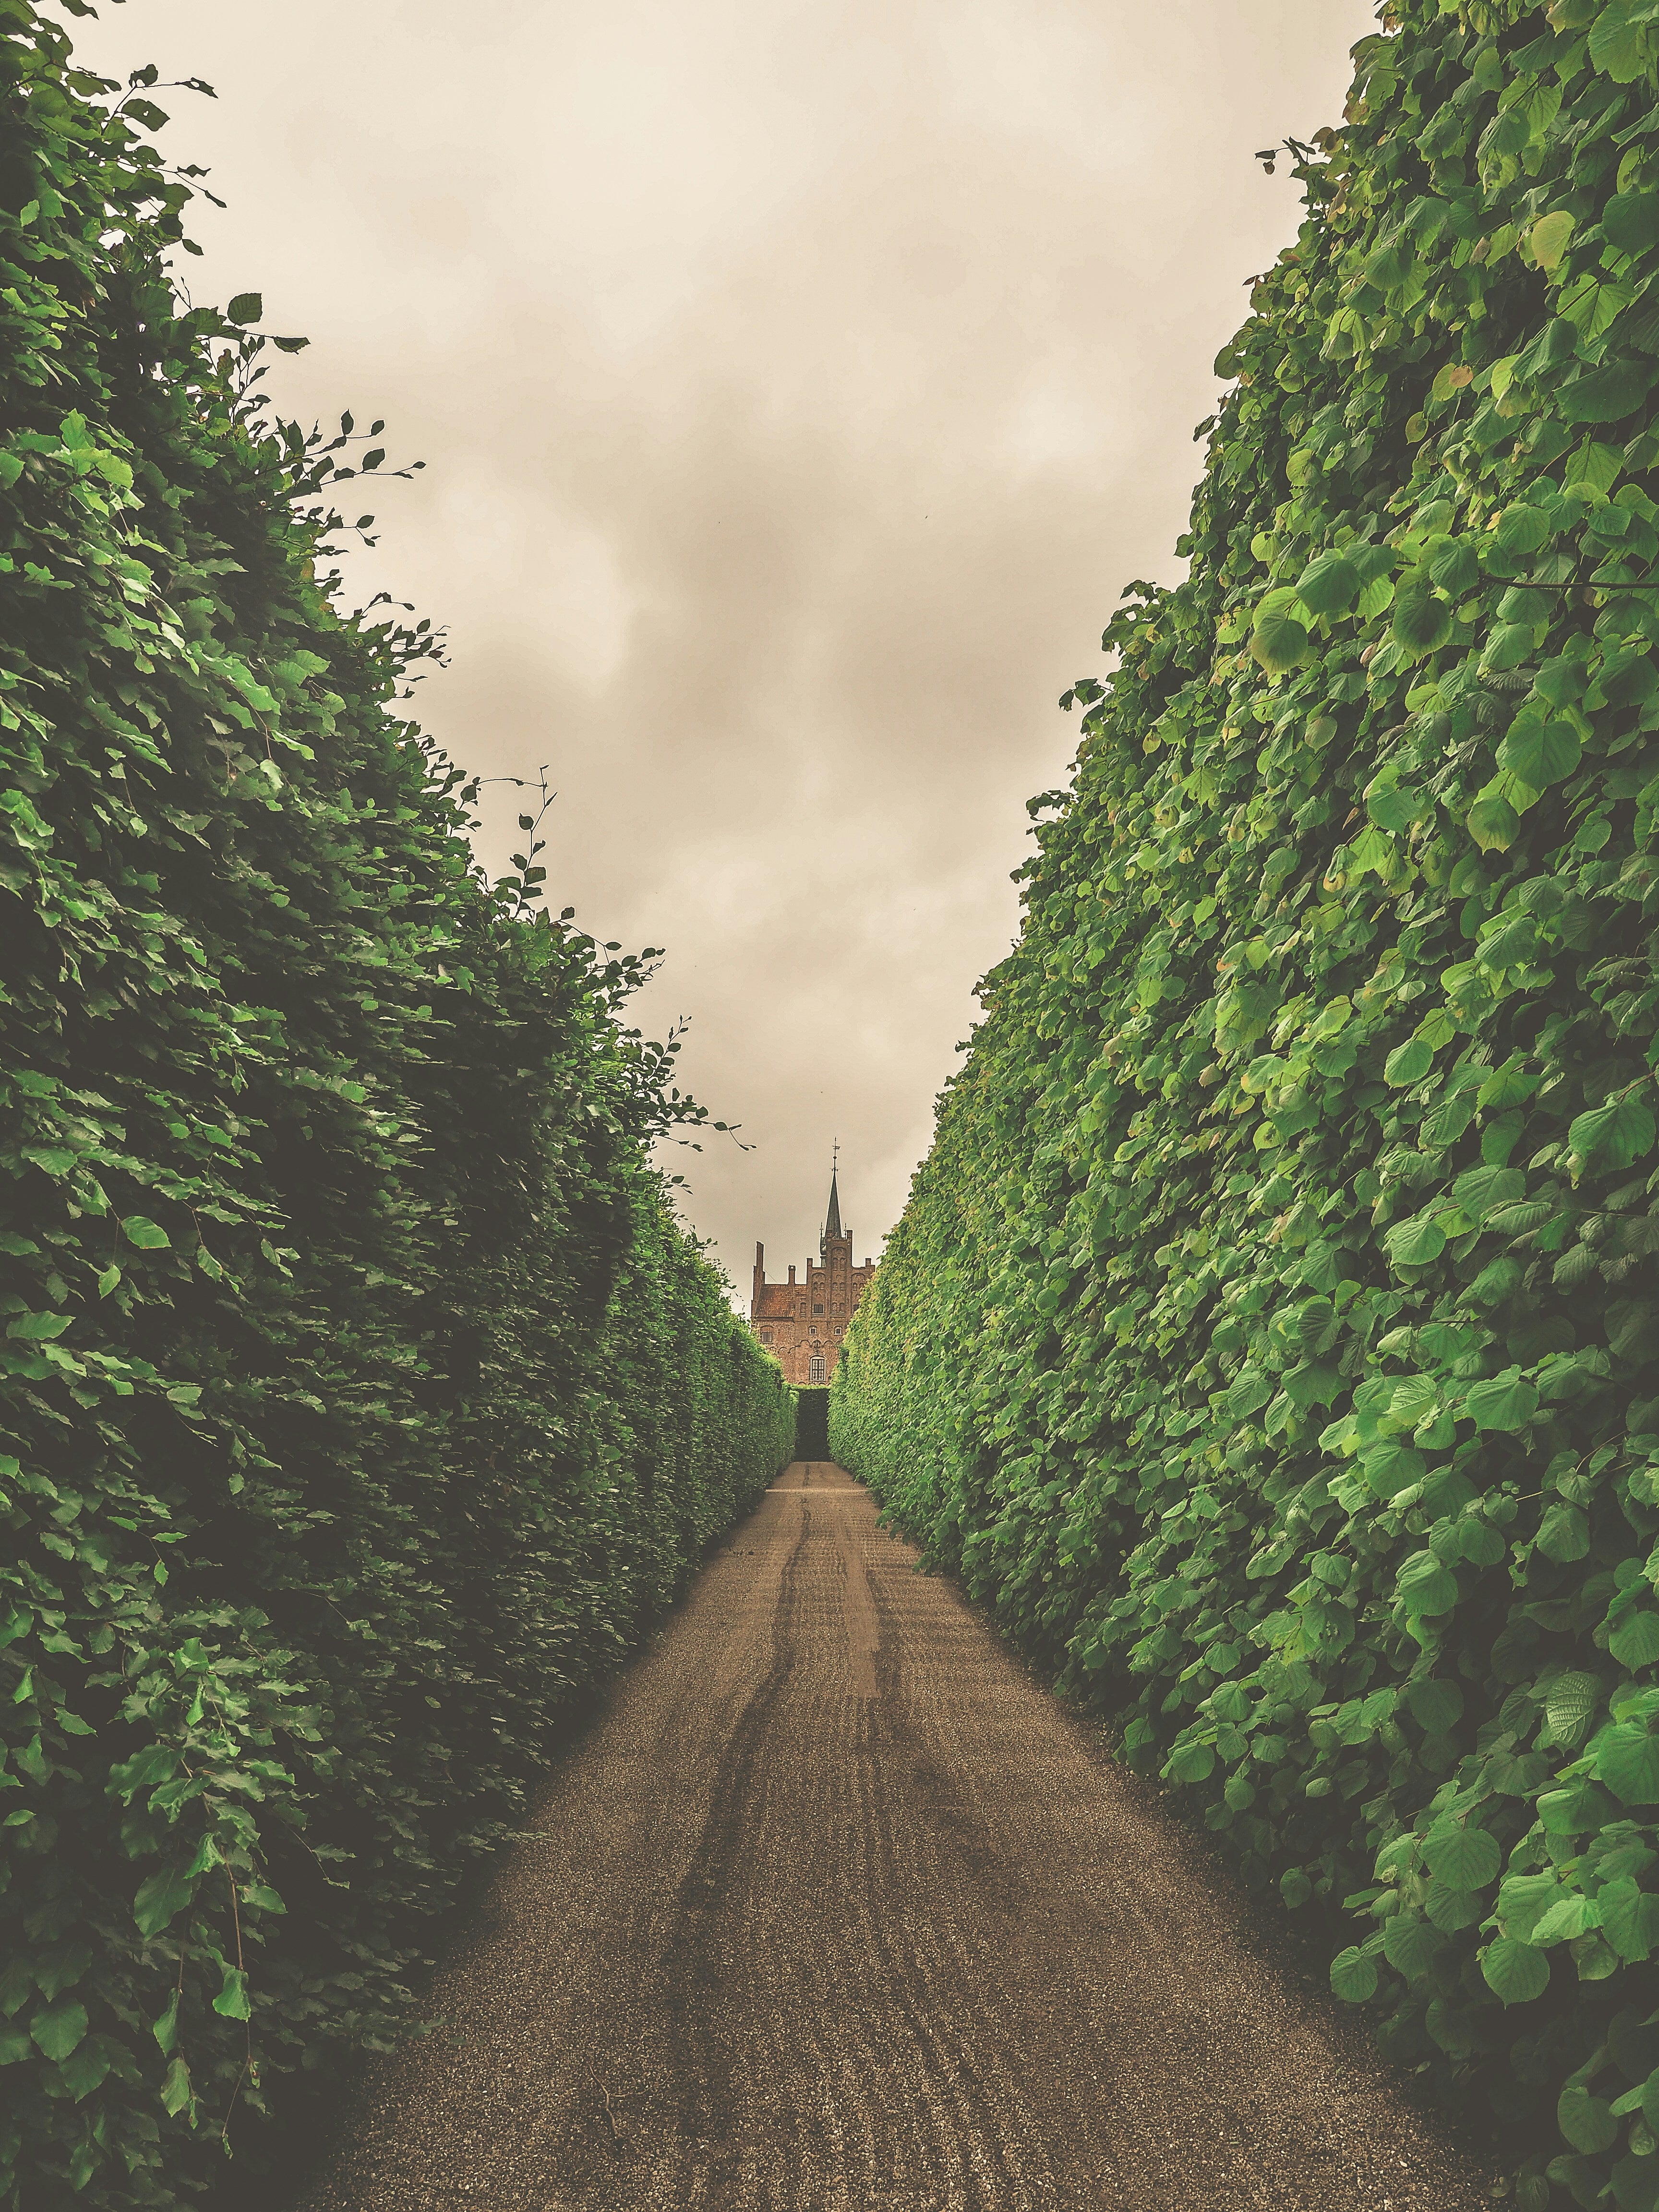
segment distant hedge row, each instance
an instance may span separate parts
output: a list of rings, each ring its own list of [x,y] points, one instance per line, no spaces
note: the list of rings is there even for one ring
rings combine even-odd
[[[185,309],[163,267],[187,192],[141,138],[162,118],[140,83],[118,110],[25,0],[0,0],[0,2203],[173,2206],[221,2176],[239,2193],[283,2075],[384,2039],[401,2013],[404,1972],[467,1862],[514,1820],[572,1694],[616,1661],[701,1553],[790,1455],[793,1399],[672,1213],[648,1146],[678,1115],[670,1058],[621,1021],[641,964],[538,915],[534,844],[493,889],[470,862],[468,790],[394,704],[431,634],[343,614],[327,573],[330,490],[358,446],[325,447],[260,416],[255,339],[213,311]]]
[[[1550,8],[1407,0],[1364,42],[1343,129],[1291,149],[1308,215],[1216,368],[1227,380],[1176,590],[1133,585],[1104,637],[1115,672],[1075,687],[1085,732],[1071,788],[1045,795],[1021,944],[981,988],[986,1012],[901,1225],[853,1322],[833,1395],[832,1446],[1080,1697],[1119,1717],[1128,1758],[1181,1784],[1254,1881],[1354,1916],[1334,1945],[1334,1987],[1373,2010],[1387,2052],[1454,2098],[1489,2103],[1521,2165],[1520,2204],[1659,2205],[1659,1207],[1653,1073],[1659,1058],[1659,9],[1648,0],[1559,0]]]

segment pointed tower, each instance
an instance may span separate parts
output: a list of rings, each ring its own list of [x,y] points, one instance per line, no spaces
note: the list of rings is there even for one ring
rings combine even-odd
[[[831,1378],[848,1323],[876,1269],[870,1260],[855,1267],[853,1259],[853,1239],[842,1221],[836,1160],[821,1236],[818,1262],[807,1259],[805,1282],[798,1285],[792,1267],[787,1285],[766,1282],[763,1247],[757,1244],[750,1317],[763,1344],[778,1358],[788,1381],[798,1386],[823,1386]]]
[[[836,1167],[832,1166],[832,1175],[827,1213],[820,1243],[820,1261],[825,1261],[829,1240],[841,1238],[842,1235],[838,1195]]]

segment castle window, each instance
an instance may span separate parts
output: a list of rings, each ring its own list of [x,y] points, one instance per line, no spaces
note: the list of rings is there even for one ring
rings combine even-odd
[[[809,1334],[811,1337],[816,1338],[818,1333],[816,1324],[809,1324]]]
[[[822,1383],[826,1380],[824,1359],[823,1354],[814,1354],[810,1360],[809,1380],[815,1383]]]
[[[822,1315],[824,1310],[823,1304],[814,1304],[812,1309],[814,1314]]]
[[[761,1340],[763,1344],[770,1344],[773,1340],[773,1333],[769,1330],[762,1330],[761,1334]]]

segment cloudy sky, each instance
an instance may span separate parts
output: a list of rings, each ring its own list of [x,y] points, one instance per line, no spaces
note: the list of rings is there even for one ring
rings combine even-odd
[[[1103,623],[1130,578],[1172,580],[1219,347],[1243,316],[1246,283],[1293,234],[1297,188],[1251,155],[1339,116],[1352,42],[1372,27],[1363,0],[111,0],[75,36],[88,63],[208,78],[217,100],[165,94],[171,158],[206,163],[229,211],[198,210],[204,258],[183,264],[198,301],[259,289],[268,328],[312,340],[271,375],[286,412],[387,417],[392,458],[426,460],[424,474],[379,494],[380,546],[353,559],[353,592],[388,588],[448,626],[453,666],[422,687],[425,723],[467,768],[499,777],[550,768],[550,889],[597,936],[670,948],[641,1012],[653,1029],[688,1016],[687,1081],[753,1148],[715,1139],[672,1161],[691,1182],[685,1211],[746,1292],[757,1237],[775,1273],[817,1247],[832,1138],[842,1144],[844,1207],[865,1257],[896,1218],[973,1012],[972,986],[1012,938],[1029,795],[1063,780],[1075,731],[1054,702],[1073,678],[1097,671]],[[500,783],[487,790],[483,856],[502,865],[520,798]]]

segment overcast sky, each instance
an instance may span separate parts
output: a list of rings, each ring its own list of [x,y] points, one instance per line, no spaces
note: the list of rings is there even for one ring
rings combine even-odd
[[[197,210],[204,259],[180,264],[198,301],[260,290],[268,328],[313,342],[270,375],[287,412],[387,417],[390,453],[428,465],[374,498],[381,542],[352,562],[354,592],[389,588],[448,627],[453,665],[421,687],[422,719],[460,763],[489,776],[551,773],[550,890],[596,936],[670,950],[641,1011],[653,1030],[688,1015],[687,1081],[753,1145],[675,1156],[692,1182],[685,1209],[747,1295],[756,1238],[777,1275],[816,1249],[835,1137],[858,1258],[878,1254],[930,1138],[933,1100],[973,1020],[972,985],[1012,941],[1028,796],[1064,779],[1076,730],[1054,702],[1073,678],[1098,671],[1100,629],[1131,578],[1170,580],[1200,455],[1190,434],[1218,393],[1210,363],[1245,313],[1245,283],[1293,235],[1297,187],[1252,152],[1339,118],[1352,42],[1372,27],[1360,0],[127,0],[74,33],[89,64],[208,78],[218,100],[163,94],[170,158],[205,162],[229,211]],[[519,794],[489,788],[483,857],[503,866]]]

